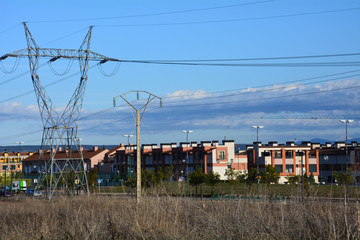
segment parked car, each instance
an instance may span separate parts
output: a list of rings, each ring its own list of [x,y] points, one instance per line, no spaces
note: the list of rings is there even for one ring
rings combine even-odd
[[[29,196],[40,197],[42,196],[42,192],[38,190],[33,189],[29,189],[25,191],[25,194]]]
[[[10,197],[11,196],[11,192],[7,190],[6,192],[4,190],[0,190],[0,196],[3,197],[4,197],[6,193],[6,198],[7,197]]]

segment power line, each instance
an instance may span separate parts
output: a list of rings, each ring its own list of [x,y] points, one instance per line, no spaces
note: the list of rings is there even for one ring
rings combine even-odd
[[[144,17],[155,16],[164,15],[177,14],[193,12],[201,11],[205,11],[219,9],[236,7],[266,3],[276,1],[274,0],[266,0],[264,1],[253,2],[245,3],[219,6],[215,7],[201,8],[184,10],[174,11],[164,12],[152,13],[142,14],[132,15],[118,16],[112,17],[94,18],[78,19],[58,20],[53,20],[33,21],[28,21],[28,23],[40,23],[61,22],[75,22],[84,21],[105,20],[111,20],[118,19],[131,18]]]
[[[80,72],[76,72],[72,74],[66,77],[65,77],[53,82],[46,85],[43,86],[45,87],[49,87],[57,84],[73,77],[78,75],[79,73]],[[0,103],[2,103],[18,98],[31,94],[35,91],[33,90],[32,90],[20,94],[13,97],[8,98],[4,100],[1,100]],[[94,65],[89,67],[89,70],[95,67],[97,65]],[[24,74],[24,73],[20,75],[18,76],[23,76]],[[40,65],[43,66],[44,64]],[[15,79],[10,79],[13,80]],[[7,80],[6,82],[8,82]],[[2,84],[4,84],[3,82]]]
[[[302,84],[288,85],[282,87],[278,87],[269,89],[262,89],[258,90],[256,89],[252,89],[255,91],[247,92],[239,92],[228,95],[225,97],[237,96],[242,95],[253,94],[263,92],[275,91],[277,90],[286,89],[290,87],[296,87],[308,85],[316,83],[319,83],[333,81],[345,78],[346,77],[347,78],[357,76],[359,76],[360,74],[353,74],[355,75],[350,75],[342,77],[335,78],[323,80],[316,81]],[[195,99],[178,101],[174,101],[175,103],[182,102],[189,102],[206,100],[219,98],[223,98],[225,96],[221,95],[219,96],[209,97],[199,98]],[[245,88],[241,90],[249,89],[250,88]]]
[[[301,96],[317,94],[325,93],[329,92],[340,91],[350,89],[356,89],[360,88],[360,85],[356,85],[358,86],[354,86],[348,87],[335,89],[325,90],[316,91],[304,93],[291,94],[287,95],[269,97],[244,100],[240,100],[228,101],[221,102],[211,103],[211,105],[220,105],[225,104],[240,103],[244,102],[261,101],[276,99],[286,98],[291,97]],[[89,127],[84,129],[80,129],[79,131],[83,131],[90,130],[101,127],[110,125],[114,123],[119,122],[123,120],[131,118],[131,116],[130,116],[120,119],[103,124],[95,125],[97,126]],[[163,104],[162,108],[174,108],[191,107],[195,107],[200,106],[209,105],[209,103],[203,103],[187,105],[177,105],[167,106]],[[20,136],[33,134],[41,131],[43,130],[38,130],[31,132],[27,133],[23,133],[19,135],[8,136],[1,139],[7,139],[16,138]],[[149,109],[150,112],[155,110],[160,109],[160,107],[156,107],[158,108]],[[356,119],[356,116],[351,117]]]
[[[157,23],[135,24],[126,24],[104,25],[96,25],[96,27],[141,27],[162,26],[183,25],[203,24],[216,23],[234,22],[243,21],[259,20],[280,18],[295,17],[313,15],[322,14],[335,13],[340,12],[351,11],[360,10],[360,8],[347,8],[345,9],[340,9],[323,11],[311,12],[293,14],[275,15],[271,16],[255,17],[247,18],[229,19],[217,20],[199,21],[185,22],[163,23]]]
[[[117,60],[121,62],[135,63],[148,64],[171,65],[197,66],[203,66],[226,67],[351,67],[355,66],[356,67],[360,66],[360,61],[335,62],[321,62],[299,63],[258,63],[254,64],[240,63],[235,64],[225,63],[200,63],[178,62],[171,62],[149,61],[143,61],[123,60]]]
[[[277,84],[277,85],[282,84],[287,84],[292,83],[301,82],[318,79],[327,77],[331,77],[346,74],[351,73],[360,72],[360,70],[356,70],[352,71],[349,71],[332,74],[325,75],[308,78],[288,81],[263,85],[256,86],[244,88],[229,90],[220,91],[214,92],[205,93],[206,95],[210,95],[218,93],[224,93],[229,92],[240,91],[248,89],[252,89],[269,87],[274,85]],[[167,97],[161,97],[164,99],[168,99],[188,97],[193,97],[194,94],[193,93],[191,94],[182,95]],[[323,80],[326,81],[333,81],[331,80]],[[289,86],[284,86],[284,88],[288,87]],[[343,78],[345,77],[340,77]],[[310,82],[313,83],[315,82]]]
[[[244,100],[238,100],[222,102],[210,103],[213,105],[225,104],[234,103],[250,102],[255,101],[259,101],[270,100],[275,99],[292,97],[303,96],[308,95],[325,93],[330,92],[346,90],[351,89],[356,89],[360,88],[360,85],[356,85],[358,86],[354,86],[342,88],[327,90],[317,91],[304,93],[288,94],[290,95],[275,96],[263,98],[250,99]],[[163,101],[163,108],[170,107],[189,107],[198,106],[209,105],[209,103],[203,103],[188,105],[182,105],[166,106]]]
[[[0,32],[1,35],[3,33],[9,31],[21,25],[22,24],[17,24],[13,26],[8,28],[1,31]]]
[[[270,57],[248,58],[222,59],[195,59],[189,60],[191,59],[173,60],[133,60],[135,61],[139,61],[160,62],[218,62],[245,61],[260,61],[275,60],[296,59],[317,58],[339,57],[358,56],[360,55],[360,52],[355,52],[351,53],[342,53],[334,54],[314,55],[310,55],[294,56],[290,56]]]

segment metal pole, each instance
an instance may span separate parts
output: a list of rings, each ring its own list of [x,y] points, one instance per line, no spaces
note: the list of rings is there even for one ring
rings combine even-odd
[[[6,174],[7,166],[5,166],[5,187],[4,194],[4,198],[6,198],[6,185],[7,187],[6,178]]]
[[[141,194],[141,164],[140,139],[140,110],[136,110],[136,123],[137,145],[136,149],[137,147],[137,202],[140,202]]]
[[[301,154],[301,170],[302,184],[302,188],[301,192],[302,191],[301,193],[302,201],[304,200],[304,181],[303,166],[303,154],[304,156],[303,152],[299,153]]]

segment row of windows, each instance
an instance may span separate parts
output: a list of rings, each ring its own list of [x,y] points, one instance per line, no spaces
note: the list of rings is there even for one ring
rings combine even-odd
[[[294,165],[292,164],[287,164],[285,169],[286,173],[294,173]],[[315,164],[309,164],[309,172],[312,173],[316,173],[317,171],[317,165]],[[279,164],[275,165],[275,168],[281,173],[283,173],[283,165],[277,165]],[[301,170],[301,167],[300,168]]]
[[[170,158],[176,160],[181,160],[187,158],[190,160],[196,159],[195,160],[203,159],[204,157],[204,153],[202,152],[196,152],[193,154],[192,155],[189,151],[188,155],[185,151],[185,153],[176,153],[176,152],[171,155],[166,154],[164,157],[165,157],[165,160]],[[151,155],[145,155],[145,159],[149,158],[148,157],[154,160],[162,160],[162,156],[165,154],[158,153],[154,153]],[[128,154],[130,155],[120,155],[118,158],[123,161],[127,158],[129,159],[132,158],[137,157],[133,155]],[[220,152],[224,152],[223,154],[225,157],[225,152],[223,151]]]
[[[274,151],[274,158],[282,158],[282,151],[278,150],[276,151]],[[285,151],[285,158],[292,158],[294,157],[293,152],[294,151]],[[315,152],[313,153],[312,154],[309,150],[308,154],[309,158],[313,158],[316,157]],[[300,155],[304,152],[297,152],[296,150],[295,155],[296,156],[302,156]]]

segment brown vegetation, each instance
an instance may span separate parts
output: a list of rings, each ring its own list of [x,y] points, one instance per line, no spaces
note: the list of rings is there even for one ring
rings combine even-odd
[[[344,205],[340,203],[302,202],[261,202],[240,200],[236,201],[202,201],[191,199],[164,197],[144,197],[140,203],[136,205],[136,199],[131,198],[99,197],[92,196],[88,197],[55,198],[50,202],[43,199],[25,199],[14,202],[4,201],[0,202],[1,225],[0,238],[5,239],[334,239],[357,238],[357,205],[348,205],[347,219],[344,218]]]

